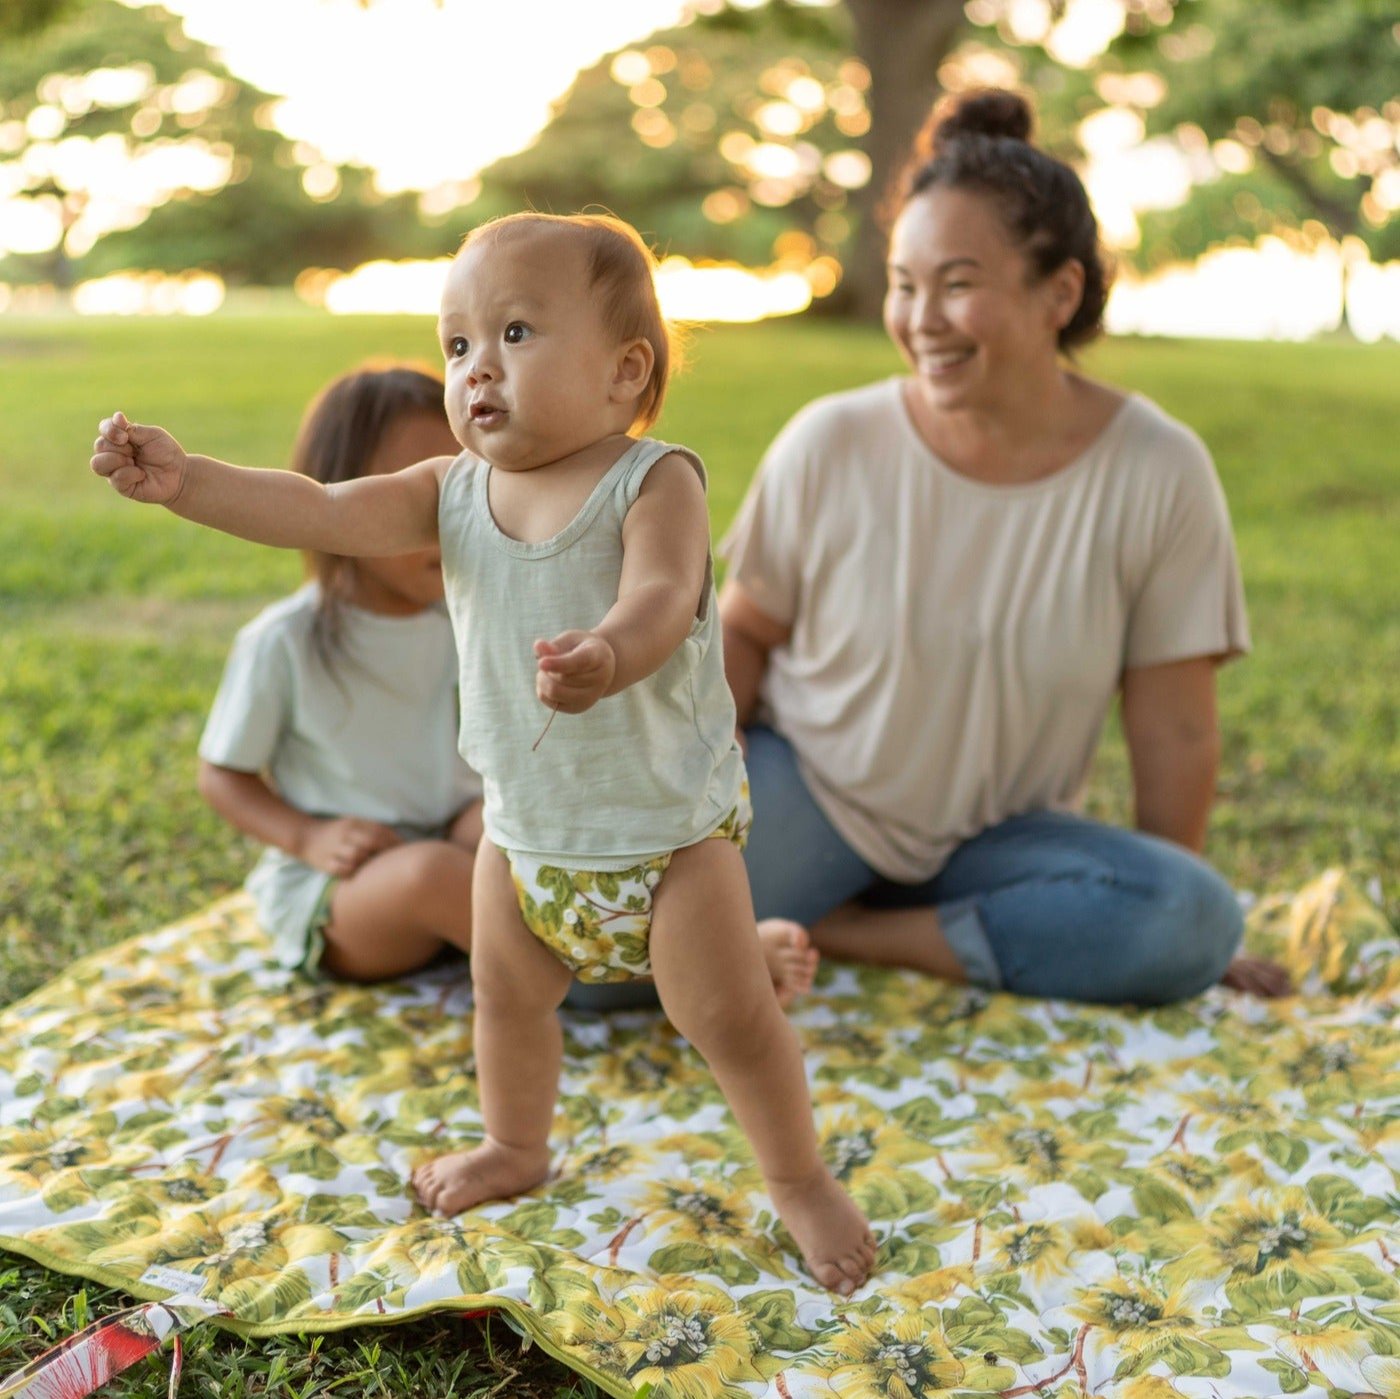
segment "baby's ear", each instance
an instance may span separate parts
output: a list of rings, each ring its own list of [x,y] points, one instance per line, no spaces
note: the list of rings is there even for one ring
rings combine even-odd
[[[624,344],[618,353],[610,396],[614,402],[628,403],[641,396],[650,382],[655,365],[655,352],[649,341],[644,338],[639,338]]]

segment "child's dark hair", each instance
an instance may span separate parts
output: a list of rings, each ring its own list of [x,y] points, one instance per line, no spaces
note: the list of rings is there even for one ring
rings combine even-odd
[[[423,414],[448,422],[443,397],[444,381],[424,369],[408,364],[371,362],[334,380],[321,391],[305,412],[290,461],[293,470],[325,484],[355,479],[366,474],[388,428],[404,415]],[[348,592],[353,560],[342,556],[303,550],[306,572],[319,583],[320,597],[312,640],[324,664],[331,669],[341,630],[341,605]]]
[[[1072,258],[1082,264],[1085,279],[1080,305],[1058,336],[1059,349],[1069,352],[1101,334],[1112,270],[1100,245],[1097,224],[1081,179],[1068,165],[1030,143],[1034,117],[1029,103],[1020,94],[998,89],[984,89],[947,98],[936,105],[915,141],[913,157],[904,174],[894,208],[896,214],[915,197],[934,187],[971,189],[985,194],[993,200],[1007,229],[1028,260],[1037,278],[1047,277]]]
[[[678,359],[679,339],[661,312],[654,281],[655,257],[637,230],[623,220],[607,214],[553,215],[528,211],[489,220],[466,235],[463,250],[489,237],[498,237],[512,230],[536,225],[568,232],[582,241],[587,262],[590,286],[599,296],[606,326],[619,342],[644,338],[651,346],[654,358],[652,373],[640,398],[631,430],[642,433],[658,420],[669,380]]]

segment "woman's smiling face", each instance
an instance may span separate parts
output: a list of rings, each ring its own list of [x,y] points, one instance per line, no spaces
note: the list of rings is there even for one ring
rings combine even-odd
[[[944,409],[991,406],[1030,376],[1040,377],[1057,363],[1057,333],[1075,312],[1082,286],[1082,269],[1073,260],[1043,279],[1036,279],[1028,259],[1011,238],[993,201],[966,188],[935,187],[911,199],[900,214],[891,235],[884,317],[885,328],[934,405]]]

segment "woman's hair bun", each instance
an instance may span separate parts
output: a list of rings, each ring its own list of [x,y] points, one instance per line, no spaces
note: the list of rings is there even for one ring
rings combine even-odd
[[[949,142],[966,135],[1004,137],[1023,142],[1029,141],[1033,126],[1033,114],[1029,103],[1019,94],[1001,89],[983,89],[950,96],[936,106],[919,137],[919,152],[925,159],[942,154]]]

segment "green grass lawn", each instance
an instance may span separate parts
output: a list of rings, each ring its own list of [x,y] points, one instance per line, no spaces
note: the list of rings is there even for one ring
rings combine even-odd
[[[284,462],[303,404],[325,379],[371,355],[434,356],[431,321],[301,315],[183,321],[0,320],[0,952],[0,1004],[25,994],[81,954],[186,914],[239,884],[255,852],[204,809],[194,790],[196,741],[233,631],[261,605],[298,584],[300,562],[123,502],[86,471],[98,418],[115,408],[166,425],[191,448],[258,465]],[[1333,343],[1299,346],[1139,341],[1105,344],[1086,357],[1087,372],[1145,393],[1193,425],[1214,451],[1235,517],[1256,651],[1220,677],[1225,748],[1209,855],[1239,887],[1287,890],[1332,863],[1378,880],[1392,920],[1400,911],[1400,550],[1400,464],[1393,447],[1400,347]],[[446,1319],[303,1341],[196,1337],[187,1348],[187,1395],[366,1393],[543,1396],[594,1392],[536,1351],[522,1357],[508,1329]],[[897,361],[880,332],[809,321],[698,332],[657,434],[698,448],[710,466],[715,530],[728,523],[767,441],[796,407],[815,395],[891,373]],[[120,1293],[71,1283],[0,1254],[0,1372],[119,1303]],[[1091,783],[1090,813],[1123,822],[1130,806],[1124,746],[1110,730]],[[113,1393],[163,1394],[159,1367],[141,1367]]]

